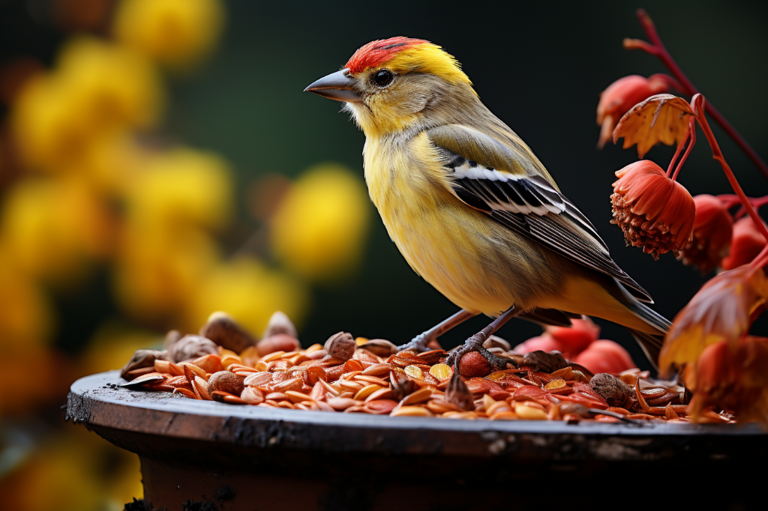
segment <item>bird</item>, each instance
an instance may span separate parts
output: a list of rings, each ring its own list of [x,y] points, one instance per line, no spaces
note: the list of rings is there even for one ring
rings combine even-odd
[[[461,310],[400,348],[426,350],[428,342],[468,319],[483,313],[493,321],[450,354],[447,364],[455,364],[466,352],[479,351],[495,369],[505,369],[511,361],[488,352],[482,344],[513,316],[546,324],[570,325],[570,318],[592,315],[627,327],[654,366],[670,322],[645,304],[653,303],[649,294],[614,262],[593,224],[561,191],[545,167],[520,137],[482,103],[470,80],[456,59],[441,47],[426,40],[399,36],[370,42],[359,48],[342,68],[313,82],[303,90],[344,103],[342,110],[348,112],[365,136],[363,155],[364,175],[370,198],[377,209],[389,235],[412,269]]]

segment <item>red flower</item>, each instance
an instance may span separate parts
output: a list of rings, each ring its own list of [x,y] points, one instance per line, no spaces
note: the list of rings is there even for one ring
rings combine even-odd
[[[649,97],[669,90],[669,86],[663,74],[657,74],[647,78],[637,75],[626,76],[614,82],[602,92],[597,109],[597,124],[602,126],[598,146],[601,149],[607,141],[611,140],[613,131],[620,118],[635,105]]]
[[[701,269],[702,274],[706,274],[717,267],[720,262],[727,254],[730,246],[733,229],[733,220],[722,201],[713,196],[704,194],[694,197],[695,207],[695,221],[693,229],[693,238],[685,247],[682,252],[682,259],[684,264],[696,266]]]
[[[594,374],[601,373],[612,373],[617,374],[629,369],[635,368],[636,365],[627,351],[619,344],[611,340],[600,339],[594,342],[585,350],[575,357],[574,362],[585,367]]]
[[[587,348],[593,342],[598,338],[601,328],[585,315],[584,319],[571,319],[572,327],[557,327],[547,326],[542,335],[528,339],[514,348],[515,352],[523,354],[539,350],[546,352],[557,351],[561,352],[566,359],[572,359]]]
[[[588,348],[591,343],[598,339],[600,332],[600,327],[593,322],[589,317],[583,316],[583,319],[571,319],[572,327],[558,327],[550,326],[546,327],[546,332],[559,342],[564,349],[561,351],[570,353],[571,356],[575,356],[579,353]]]
[[[619,179],[613,183],[614,192],[611,196],[614,220],[611,222],[620,226],[624,233],[627,244],[639,247],[656,258],[661,254],[671,251],[677,255],[691,239],[696,209],[694,201],[689,192],[680,184],[667,177],[660,167],[652,161],[640,160],[616,172]]]
[[[737,221],[733,226],[733,235],[731,241],[731,247],[729,255],[723,259],[721,265],[723,269],[728,270],[750,263],[760,252],[766,246],[766,239],[760,232],[757,227],[749,216],[747,216]]]

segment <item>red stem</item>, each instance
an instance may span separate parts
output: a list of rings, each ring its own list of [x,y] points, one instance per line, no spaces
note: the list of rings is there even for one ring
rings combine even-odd
[[[768,229],[753,207],[737,180],[730,167],[727,163],[713,134],[706,118],[705,111],[705,98],[700,94],[696,94],[692,99],[691,103],[700,126],[705,135],[713,153],[713,158],[719,162],[725,173],[728,180],[743,206],[763,236],[768,242]],[[753,260],[750,264],[754,267],[762,267],[762,265],[758,266],[764,260],[768,261],[764,254],[768,248],[768,244],[760,255]]]
[[[649,15],[642,9],[638,9],[637,14],[640,23],[651,42],[651,45],[644,41],[625,39],[624,46],[629,49],[640,49],[659,58],[679,82],[682,87],[677,90],[691,97],[700,92],[687,77],[673,59],[661,40]],[[741,135],[710,102],[707,107],[709,114],[734,141],[739,147],[760,170],[768,178],[768,166]]]
[[[768,203],[768,196],[760,198],[749,198],[750,202],[755,209],[758,209],[764,205]],[[747,213],[744,207],[742,207],[734,214],[734,221],[742,217]]]
[[[683,155],[678,163],[675,171],[671,179],[675,182],[684,162],[686,161],[696,141],[695,121],[692,117],[689,122],[689,127],[688,131],[690,138],[687,149]]]
[[[753,268],[762,268],[768,265],[768,243],[757,256],[753,260],[750,264]]]
[[[674,167],[675,163],[690,135],[690,126],[684,137],[682,141],[677,145],[676,151],[671,160],[667,170],[666,175],[668,178],[671,177],[672,171]]]
[[[726,209],[730,209],[738,204],[742,204],[740,200],[737,195],[731,194],[721,194],[716,196],[719,199]],[[761,197],[748,197],[749,202],[751,203],[753,207],[758,208],[762,207],[764,205],[768,204],[768,196]]]

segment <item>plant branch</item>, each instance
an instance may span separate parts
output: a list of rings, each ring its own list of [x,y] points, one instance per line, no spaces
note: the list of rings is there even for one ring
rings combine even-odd
[[[744,192],[737,180],[730,167],[726,161],[710,127],[706,118],[705,111],[705,98],[700,94],[696,94],[692,99],[691,103],[698,122],[707,139],[713,153],[713,158],[719,162],[725,173],[728,180],[739,199],[758,229],[768,242],[768,229],[753,207],[749,199]],[[751,264],[757,265],[759,261],[766,258],[758,256]],[[760,255],[763,255],[764,250]]]
[[[641,25],[650,41],[650,44],[644,41],[633,39],[624,39],[624,47],[628,49],[640,49],[658,58],[670,71],[679,82],[681,88],[675,87],[681,92],[691,97],[700,92],[676,63],[662,42],[649,15],[642,9],[637,10],[637,16]],[[768,179],[768,166],[736,129],[710,102],[708,108],[708,113],[734,141],[738,146],[760,170]]]
[[[749,198],[750,202],[756,210],[768,203],[768,196],[758,198]],[[743,206],[734,214],[734,221],[742,217],[746,214],[746,210]]]

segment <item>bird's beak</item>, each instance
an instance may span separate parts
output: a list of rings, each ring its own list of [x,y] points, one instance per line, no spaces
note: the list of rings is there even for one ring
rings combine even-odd
[[[342,70],[332,73],[317,80],[305,88],[303,92],[311,92],[330,99],[347,102],[361,102],[362,98],[360,94],[354,86],[354,81],[349,75],[349,69],[342,69]]]

